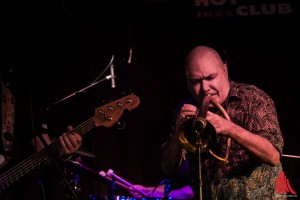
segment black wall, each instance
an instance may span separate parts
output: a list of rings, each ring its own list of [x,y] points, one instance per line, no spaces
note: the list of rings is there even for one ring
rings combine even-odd
[[[36,88],[46,103],[53,103],[89,85],[105,68],[113,54],[117,88],[111,89],[109,81],[105,81],[56,105],[51,113],[53,126],[58,136],[62,132],[64,125],[72,121],[79,123],[94,115],[94,109],[121,95],[123,91],[127,94],[130,90],[139,97],[141,101],[137,109],[123,113],[120,122],[126,123],[125,129],[121,130],[116,127],[98,127],[89,132],[84,138],[84,148],[97,156],[94,158],[82,157],[82,162],[96,171],[112,169],[120,176],[134,184],[154,185],[164,179],[159,164],[159,147],[168,137],[171,121],[172,111],[180,101],[189,96],[184,79],[183,64],[187,52],[194,46],[202,44],[214,46],[226,55],[231,78],[238,81],[254,84],[265,90],[274,100],[278,110],[278,114],[285,142],[283,154],[300,155],[299,140],[299,106],[296,96],[298,91],[297,86],[299,62],[298,50],[299,44],[299,7],[292,1],[277,2],[273,4],[286,3],[291,4],[292,12],[284,14],[279,13],[242,16],[235,14],[228,16],[216,16],[217,11],[234,10],[236,6],[227,4],[223,7],[207,6],[204,11],[214,13],[211,17],[196,17],[200,7],[195,7],[193,1],[176,2],[154,1],[77,1],[1,2],[1,65],[28,69],[37,83]],[[284,171],[293,189],[300,195],[300,183],[299,174],[300,160],[295,158],[282,157]],[[84,172],[80,172],[83,194],[87,198],[88,194],[107,193],[107,184],[98,180],[97,175],[90,176]],[[130,49],[132,49],[132,63],[127,63]],[[101,78],[110,74],[108,69]],[[120,189],[119,194],[129,195]],[[260,5],[256,4],[257,11],[261,9]],[[248,0],[247,5],[255,4]]]

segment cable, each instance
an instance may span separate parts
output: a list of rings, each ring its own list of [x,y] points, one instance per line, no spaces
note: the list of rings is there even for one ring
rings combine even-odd
[[[100,78],[104,73],[113,63],[114,59],[114,55],[113,54],[109,63],[106,67],[96,78],[91,84],[92,84],[98,81]]]
[[[114,59],[114,55],[113,53],[111,59],[109,63],[105,68],[97,77],[91,84],[92,84],[98,81],[103,74],[104,74],[107,69],[108,71],[108,69],[113,63]],[[125,61],[125,58],[124,58],[118,62],[114,67],[117,67],[118,66]]]
[[[170,181],[169,179],[165,179],[163,180],[156,185],[152,191],[151,198],[155,198],[153,197],[154,195],[155,190],[159,187],[157,186],[159,186],[163,184],[167,184],[166,185],[164,189],[164,198],[165,200],[166,196],[168,196],[170,188]],[[167,198],[168,200],[168,197]]]

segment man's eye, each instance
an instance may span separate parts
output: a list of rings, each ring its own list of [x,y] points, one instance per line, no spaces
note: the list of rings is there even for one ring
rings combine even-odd
[[[190,83],[194,85],[198,83],[200,81],[196,80],[190,80]]]
[[[209,76],[211,77],[208,77],[205,79],[209,81],[214,79],[216,77]]]

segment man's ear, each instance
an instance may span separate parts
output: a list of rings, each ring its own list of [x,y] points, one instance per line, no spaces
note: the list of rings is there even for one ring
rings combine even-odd
[[[227,78],[228,78],[228,67],[226,63],[222,65],[224,66],[223,67],[224,73],[225,73]]]

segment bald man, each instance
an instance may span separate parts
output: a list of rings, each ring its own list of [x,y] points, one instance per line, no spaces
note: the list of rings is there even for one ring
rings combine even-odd
[[[265,92],[253,85],[235,82],[228,77],[228,65],[223,62],[218,52],[213,48],[206,46],[197,46],[191,50],[186,59],[185,68],[185,74],[188,88],[192,96],[180,105],[174,117],[174,123],[169,139],[161,146],[161,165],[164,172],[172,177],[177,177],[171,181],[174,189],[189,185],[193,188],[193,195],[197,200],[199,195],[205,199],[274,199],[276,195],[276,180],[282,169],[280,160],[284,143],[274,103],[271,97]],[[185,131],[187,119],[194,119],[199,116],[204,117],[206,121],[213,126],[216,134],[215,154],[224,159],[219,159],[210,153],[201,153],[201,180],[199,180],[199,166],[197,167],[198,154],[190,151],[179,140],[179,134]]]

